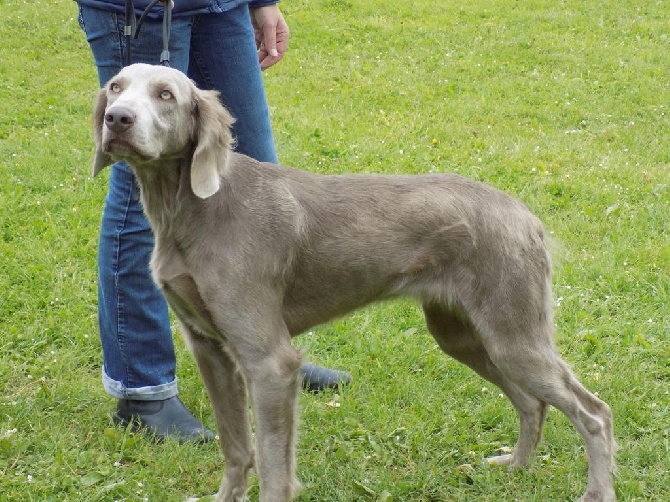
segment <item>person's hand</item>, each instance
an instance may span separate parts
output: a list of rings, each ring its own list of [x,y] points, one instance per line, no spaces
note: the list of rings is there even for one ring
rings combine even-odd
[[[167,2],[167,0],[159,0],[159,3],[164,7],[166,6]],[[174,8],[174,1],[171,0],[171,7]]]
[[[288,47],[289,33],[289,28],[284,18],[277,5],[268,5],[251,10],[251,18],[254,29],[256,44],[261,70],[265,70],[282,59]]]

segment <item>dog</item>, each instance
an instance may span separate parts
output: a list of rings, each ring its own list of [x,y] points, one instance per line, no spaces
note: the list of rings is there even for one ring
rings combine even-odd
[[[98,92],[93,122],[96,151],[93,174],[115,161],[126,160],[139,182],[142,204],[156,239],[151,262],[152,275],[182,325],[182,333],[196,361],[210,397],[227,466],[217,496],[220,502],[244,500],[249,470],[257,468],[261,502],[291,501],[300,486],[296,478],[296,434],[299,373],[303,353],[291,345],[293,335],[375,301],[401,296],[413,297],[423,306],[428,330],[441,349],[499,387],[513,404],[520,417],[520,436],[512,453],[490,458],[491,463],[523,467],[536,451],[549,405],[565,413],[584,439],[589,460],[587,489],[580,501],[615,501],[613,477],[615,445],[610,407],[584,388],[555,350],[552,330],[551,264],[542,224],[522,202],[490,186],[452,174],[418,175],[322,175],[257,161],[233,151],[232,117],[220,103],[216,91],[199,90],[183,73],[166,67],[136,64],[124,68]],[[248,398],[256,421],[254,448],[249,417]]]

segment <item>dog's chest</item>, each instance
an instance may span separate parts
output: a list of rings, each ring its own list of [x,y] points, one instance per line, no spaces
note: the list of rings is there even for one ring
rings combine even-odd
[[[218,337],[218,333],[210,313],[193,277],[189,274],[183,274],[166,281],[161,285],[163,293],[170,306],[181,321],[202,334],[215,337]]]
[[[189,270],[184,259],[175,246],[164,246],[158,238],[152,259],[151,266],[154,280],[163,293],[168,303],[177,316],[182,322],[206,335],[216,336],[216,330],[208,309],[195,280]]]

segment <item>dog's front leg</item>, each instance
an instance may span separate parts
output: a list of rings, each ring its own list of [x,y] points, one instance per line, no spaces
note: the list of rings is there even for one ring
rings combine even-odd
[[[226,469],[217,496],[217,502],[241,502],[246,500],[247,477],[254,464],[254,457],[247,399],[244,382],[235,362],[223,348],[222,342],[197,334],[184,325],[185,336],[190,349],[196,361],[211,402],[215,415],[220,442],[226,462]]]
[[[298,413],[299,368],[302,361],[302,352],[295,349],[290,342],[290,336],[283,322],[275,324],[275,331],[266,335],[257,331],[246,340],[253,339],[264,340],[260,345],[251,349],[247,344],[243,351],[237,353],[240,364],[244,366],[256,425],[256,448],[261,502],[288,502],[295,496],[300,487],[296,477],[296,461],[295,448]]]

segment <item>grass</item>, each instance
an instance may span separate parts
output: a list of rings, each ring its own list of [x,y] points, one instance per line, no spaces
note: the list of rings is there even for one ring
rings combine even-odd
[[[670,490],[670,345],[669,130],[670,120],[669,33],[664,2],[512,1],[297,0],[281,4],[292,30],[290,54],[265,76],[280,158],[286,164],[320,172],[457,172],[489,183],[522,198],[543,219],[557,243],[554,282],[558,347],[587,386],[612,405],[619,448],[616,490],[621,500],[664,500]],[[214,492],[224,466],[218,447],[154,443],[113,426],[110,416],[114,401],[102,391],[96,319],[95,268],[98,224],[105,193],[105,179],[91,180],[90,107],[97,80],[88,48],[76,21],[76,6],[71,0],[37,1],[0,0],[0,214],[0,492],[6,501],[176,500]],[[401,301],[366,309],[320,328],[295,342],[309,349],[311,361],[351,371],[356,381],[339,394],[302,395],[299,474],[305,486],[299,501],[575,500],[586,483],[586,458],[577,433],[560,413],[551,411],[537,461],[522,472],[484,466],[482,458],[514,444],[518,430],[514,411],[497,390],[438,352],[423,326],[419,310],[413,303]],[[210,427],[215,424],[191,357],[177,340],[181,397]]]

